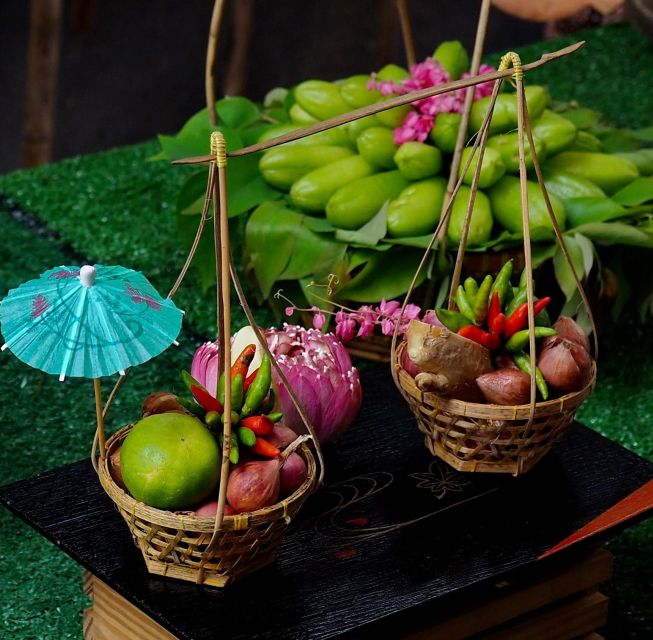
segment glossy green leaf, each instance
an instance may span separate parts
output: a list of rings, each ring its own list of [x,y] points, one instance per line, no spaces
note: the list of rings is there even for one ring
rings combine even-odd
[[[253,266],[256,279],[264,299],[269,296],[273,286],[287,267],[290,260],[295,242],[295,229],[301,225],[302,214],[288,209],[275,202],[266,202],[259,206],[251,215],[247,223],[245,234],[245,245]]]
[[[280,280],[297,279],[312,275],[318,280],[326,277],[334,268],[335,264],[343,261],[348,245],[328,239],[309,230],[302,222],[295,230],[295,241],[291,258],[286,268],[279,277]]]
[[[570,300],[576,290],[576,285],[572,270],[565,257],[561,247],[557,246],[553,258],[554,270],[557,281],[567,300]],[[578,241],[573,236],[565,235],[564,238],[566,247],[577,275],[580,282],[585,276],[583,251]]]
[[[260,109],[250,100],[243,97],[236,96],[234,97],[227,97],[218,101],[216,105],[218,118],[218,122],[232,129],[242,129],[256,122],[260,119]]]
[[[365,264],[361,270],[341,291],[342,297],[356,302],[377,302],[384,298],[389,299],[398,297],[406,292],[413,278],[422,257],[422,252],[409,248],[397,247],[384,253],[375,253]],[[417,280],[417,285],[421,284],[427,276],[424,271]]]
[[[612,199],[618,203],[625,206],[637,206],[653,200],[653,176],[637,178],[613,195]]]
[[[532,264],[534,270],[550,259],[552,259],[556,252],[557,248],[557,244],[553,243],[534,243],[531,248]]]
[[[325,218],[312,216],[306,216],[304,222],[305,226],[315,232],[320,233],[331,233],[335,231],[335,227]]]
[[[598,222],[582,225],[574,229],[575,231],[581,233],[592,241],[605,245],[622,245],[637,246],[647,248],[653,248],[653,229],[647,229],[645,225],[636,226],[618,222]]]
[[[571,228],[588,223],[608,221],[629,215],[629,212],[620,204],[609,198],[589,196],[585,197],[570,198],[565,200],[565,210],[567,214],[567,226]]]
[[[386,202],[370,220],[357,230],[352,230],[336,229],[335,236],[336,240],[347,243],[355,243],[362,246],[376,246],[382,238],[384,238],[387,232],[387,211],[388,203]]]

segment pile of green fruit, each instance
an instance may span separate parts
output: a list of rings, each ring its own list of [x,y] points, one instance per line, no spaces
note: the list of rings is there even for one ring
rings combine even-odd
[[[230,160],[229,200],[231,216],[250,212],[245,231],[245,249],[262,296],[268,298],[279,282],[313,302],[311,284],[330,282],[332,296],[346,301],[375,302],[404,294],[440,216],[461,117],[460,113],[439,113],[426,140],[396,144],[395,131],[415,108],[407,104],[252,155]],[[551,100],[544,86],[526,85],[526,95],[536,148],[553,208],[580,278],[588,275],[595,261],[595,244],[615,244],[653,249],[653,129],[619,130],[604,123],[596,112]],[[238,97],[218,102],[218,113],[229,150],[272,138],[386,99],[369,81],[401,84],[411,74],[397,65],[388,65],[375,74],[360,74],[334,82],[308,80],[291,89],[273,89],[260,106]],[[499,251],[522,244],[522,219],[519,180],[516,102],[515,93],[506,82],[496,102],[482,164],[467,245],[469,251]],[[536,266],[552,258],[562,293],[573,303],[573,277],[554,240],[551,221],[533,171],[533,160],[527,150],[529,214]],[[195,142],[209,131],[205,113],[195,115],[175,138],[161,137],[163,157],[172,158],[204,152]],[[204,183],[192,176],[180,195],[180,233],[189,244],[198,221],[190,214],[200,214]],[[453,204],[448,231],[449,248],[455,249],[460,240],[475,164],[474,157]],[[438,46],[434,56],[454,80],[468,67],[467,54],[458,42]],[[477,99],[472,106],[467,140],[477,133],[489,108],[490,96]],[[205,284],[209,284],[210,246],[206,245]],[[463,152],[461,169],[466,165],[471,149]]]

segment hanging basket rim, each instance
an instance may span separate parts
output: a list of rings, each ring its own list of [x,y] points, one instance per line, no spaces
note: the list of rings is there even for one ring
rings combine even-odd
[[[406,347],[406,340],[402,340],[395,349],[394,363],[403,392],[410,395],[415,399],[456,415],[473,418],[505,420],[517,420],[528,419],[530,415],[530,404],[512,405],[502,405],[486,403],[477,403],[441,396],[433,392],[423,392],[416,385],[413,378],[404,368],[401,364],[402,354]],[[595,386],[597,370],[596,361],[592,357],[592,366],[589,381],[580,389],[550,400],[535,402],[535,417],[566,413],[579,407],[586,398],[590,396]]]
[[[172,511],[155,508],[137,500],[116,483],[109,468],[111,456],[122,443],[134,425],[129,423],[112,435],[106,442],[107,455],[99,464],[98,473],[100,481],[106,493],[117,506],[136,517],[157,525],[196,532],[213,533],[215,521],[213,516],[199,517],[190,513],[176,513]],[[225,515],[220,530],[225,531],[242,530],[261,523],[273,521],[286,516],[288,511],[297,509],[315,491],[317,484],[317,472],[315,458],[306,443],[302,443],[296,451],[304,460],[307,466],[307,477],[303,484],[289,496],[267,507],[254,511],[229,516]]]

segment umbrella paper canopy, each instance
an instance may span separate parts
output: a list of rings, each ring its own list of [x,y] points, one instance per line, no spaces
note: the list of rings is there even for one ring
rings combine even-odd
[[[141,273],[118,266],[87,265],[80,268],[63,266],[46,271],[38,279],[29,281],[10,291],[0,305],[0,321],[5,343],[1,349],[9,348],[20,360],[47,373],[75,377],[97,378],[113,374],[142,363],[161,353],[174,342],[181,328],[182,313],[170,299],[162,298]]]

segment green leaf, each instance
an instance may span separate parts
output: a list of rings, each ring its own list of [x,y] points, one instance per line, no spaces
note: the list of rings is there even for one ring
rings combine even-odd
[[[374,217],[357,230],[350,230],[336,229],[335,238],[341,242],[351,243],[355,243],[359,245],[372,247],[376,246],[381,239],[384,238],[387,232],[387,211],[388,203],[386,202],[374,216]]]
[[[622,245],[637,246],[645,248],[653,248],[653,230],[647,229],[645,226],[639,227],[618,222],[598,222],[578,226],[574,231],[582,234],[593,241],[605,245]]]
[[[644,142],[647,143],[653,144],[653,125],[648,127],[642,128],[632,131],[632,134]]]
[[[216,106],[219,123],[231,129],[242,129],[260,120],[260,110],[252,101],[246,98],[237,96],[223,98],[217,102]]]
[[[212,232],[205,228],[205,232],[202,237],[195,255],[192,262],[192,266],[196,269],[200,277],[201,287],[205,292],[215,281],[215,258]],[[188,249],[191,247],[193,241],[200,221],[200,217],[195,215],[177,215],[177,226],[178,236],[183,246]]]
[[[174,160],[186,157],[207,154],[210,149],[210,137],[212,132],[218,130],[223,133],[228,152],[243,146],[242,140],[236,131],[225,126],[213,127],[209,123],[207,110],[204,109],[191,117],[177,134],[173,136],[159,134],[158,138],[165,160]]]
[[[246,184],[238,188],[228,190],[228,195],[229,217],[234,217],[252,209],[263,202],[280,198],[283,194],[269,186],[259,174]]]
[[[649,201],[653,201],[653,176],[649,177],[643,177],[637,178],[617,192],[612,196],[613,200],[622,205],[627,206],[637,206]]]
[[[299,279],[312,274],[319,280],[327,276],[332,271],[335,264],[343,260],[347,250],[347,245],[327,239],[309,230],[302,222],[295,230],[295,242],[290,261],[283,273],[279,276],[279,280]]]
[[[573,236],[581,250],[583,261],[583,269],[586,277],[590,274],[594,262],[595,248],[591,240],[579,233],[574,233]]]
[[[557,248],[557,244],[553,243],[537,243],[532,245],[531,249],[532,263],[533,270],[537,268],[550,259],[553,258]]]
[[[330,233],[335,231],[335,227],[325,218],[321,218],[312,216],[306,216],[304,220],[305,226],[315,232],[320,233]]]
[[[422,257],[422,253],[409,248],[396,247],[386,253],[374,253],[363,267],[341,291],[342,297],[355,302],[377,302],[384,298],[389,299],[398,297],[407,291]],[[421,284],[427,276],[424,270],[420,275],[416,284]]]
[[[574,293],[577,289],[572,270],[565,257],[561,247],[557,246],[553,258],[554,270],[557,281],[567,300],[571,300]],[[566,235],[564,237],[565,244],[578,278],[580,282],[585,277],[583,251],[579,243],[575,237]]]
[[[245,234],[245,246],[253,265],[255,275],[264,298],[268,297],[274,284],[279,278],[289,264],[295,243],[295,229],[302,224],[302,215],[286,208],[275,202],[264,202],[251,215],[247,223]]]
[[[201,213],[202,208],[206,191],[208,176],[208,168],[202,168],[189,176],[184,182],[181,187],[177,197],[177,212],[186,215],[193,215]]]
[[[389,237],[384,239],[384,242],[389,244],[425,249],[427,248],[431,240],[433,234],[427,234],[427,235],[398,238],[393,238]]]
[[[564,203],[567,216],[567,226],[571,228],[587,223],[602,222],[630,215],[628,211],[618,203],[606,197],[601,197],[589,196],[565,199]]]

